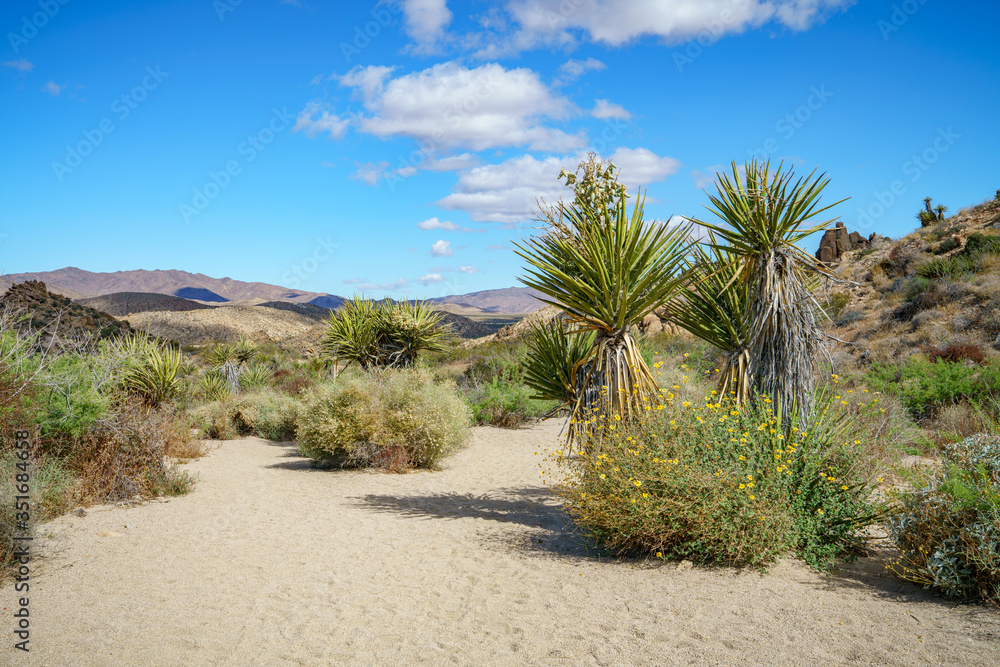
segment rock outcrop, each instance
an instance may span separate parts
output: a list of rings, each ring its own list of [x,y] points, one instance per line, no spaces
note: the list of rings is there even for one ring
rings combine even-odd
[[[825,231],[815,256],[822,262],[829,264],[839,262],[844,253],[850,251],[868,247],[884,238],[873,232],[867,239],[858,232],[848,232],[843,222],[837,222],[836,227]]]

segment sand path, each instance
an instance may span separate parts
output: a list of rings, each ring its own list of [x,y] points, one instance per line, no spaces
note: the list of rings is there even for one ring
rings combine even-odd
[[[291,445],[252,439],[225,442],[207,457],[188,465],[201,476],[196,490],[187,496],[125,509],[96,508],[84,517],[66,516],[42,527],[47,558],[36,565],[31,596],[32,652],[27,656],[12,649],[10,611],[4,611],[0,664],[74,665],[493,664],[541,665],[810,664],[1000,665],[1000,614],[984,607],[946,603],[883,575],[877,563],[866,560],[830,577],[811,572],[799,562],[782,562],[766,574],[728,568],[693,568],[596,558],[575,538],[543,484],[535,451],[555,446],[558,425],[546,424],[517,432],[476,428],[472,445],[447,461],[444,471],[401,475],[311,469]],[[10,583],[3,585],[0,604],[10,610],[16,596]]]

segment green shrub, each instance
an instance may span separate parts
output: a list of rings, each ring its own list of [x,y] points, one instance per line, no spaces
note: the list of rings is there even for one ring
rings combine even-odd
[[[923,357],[914,355],[901,365],[872,364],[867,377],[868,384],[877,390],[897,395],[913,416],[918,419],[933,418],[943,406],[957,404],[963,400],[975,404],[983,402],[1000,393],[1000,364],[994,362],[986,366],[979,367],[946,361],[932,362]]]
[[[239,377],[239,383],[241,391],[248,391],[268,387],[274,375],[273,369],[267,365],[262,363],[252,363],[245,366]]]
[[[838,292],[833,294],[829,297],[827,306],[825,310],[830,319],[836,321],[844,309],[850,302],[850,294],[846,292]]]
[[[891,564],[891,569],[901,578],[918,583],[953,597],[977,597],[995,602],[1000,601],[1000,436],[977,435],[944,448],[944,466],[935,472],[917,489],[896,494],[893,511],[886,522],[889,535],[901,552],[900,558]]]
[[[516,384],[494,377],[491,381],[484,383],[466,384],[461,387],[460,392],[471,407],[473,423],[508,428],[515,428],[525,422],[542,417],[558,407],[558,401],[546,401],[535,399],[533,390],[524,384]]]
[[[298,402],[290,396],[273,390],[264,389],[216,401],[196,408],[192,415],[206,436],[219,439],[231,439],[244,435],[255,435],[265,439],[286,441],[294,438]]]
[[[64,354],[52,359],[39,375],[37,381],[39,387],[32,404],[36,414],[36,422],[40,429],[40,435],[50,453],[59,454],[69,440],[78,438],[91,431],[99,420],[109,412],[112,402],[109,396],[98,391],[94,381],[93,362],[88,357],[72,354]]]
[[[942,279],[957,280],[973,275],[976,270],[971,260],[963,256],[956,256],[952,257],[936,257],[928,260],[916,268],[916,275],[931,280],[938,280]]]
[[[835,558],[855,554],[863,541],[856,530],[874,517],[869,500],[872,466],[867,464],[854,441],[853,420],[844,419],[839,401],[817,400],[816,426],[807,433],[794,427],[783,433],[769,403],[752,403],[739,410],[734,401],[709,395],[698,401],[684,401],[667,393],[662,405],[650,406],[645,419],[632,421],[592,417],[587,439],[576,456],[559,459],[569,474],[560,491],[573,518],[605,546],[620,553],[641,553],[669,559],[688,558],[701,562],[764,564],[791,550],[799,554],[813,567],[830,568]]]
[[[424,370],[388,370],[382,373],[343,376],[335,382],[322,385],[305,395],[303,408],[299,412],[297,436],[300,451],[321,463],[344,466],[372,466],[396,469],[411,467],[435,467],[442,458],[466,442],[469,435],[470,410],[450,385],[435,384],[430,373]]]
[[[938,255],[947,253],[959,247],[959,244],[954,237],[948,237],[932,249],[933,253]]]
[[[972,256],[979,254],[1000,254],[1000,236],[994,235],[987,235],[977,232],[969,235],[964,248],[962,254]]]

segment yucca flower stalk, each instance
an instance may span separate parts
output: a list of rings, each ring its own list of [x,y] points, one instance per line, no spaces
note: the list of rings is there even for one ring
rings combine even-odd
[[[519,280],[545,295],[541,300],[564,310],[575,333],[595,334],[585,361],[578,364],[574,372],[580,372],[570,416],[568,441],[572,445],[580,425],[594,413],[625,418],[641,413],[659,396],[659,386],[641,355],[631,330],[643,317],[665,302],[680,285],[679,266],[688,244],[688,226],[671,228],[662,223],[647,223],[643,216],[643,203],[640,195],[630,215],[624,195],[593,205],[581,204],[579,199],[569,206],[560,202],[556,209],[562,227],[515,245],[517,254],[528,263],[527,275]]]
[[[820,273],[833,277],[828,270],[796,244],[810,235],[827,227],[834,219],[806,226],[808,221],[844,200],[820,208],[818,199],[829,181],[824,174],[795,179],[792,169],[784,170],[782,163],[776,169],[755,159],[745,164],[742,172],[733,161],[731,174],[719,173],[716,195],[708,194],[712,206],[705,206],[722,220],[725,227],[695,220],[726,243],[713,245],[739,259],[739,268],[731,281],[745,283],[750,292],[749,319],[749,365],[754,391],[770,397],[779,407],[785,424],[794,410],[803,424],[808,418],[816,383],[816,360],[823,337],[816,316],[821,309],[808,288],[808,276]]]
[[[751,389],[749,344],[750,336],[750,323],[748,317],[750,306],[750,282],[737,280],[741,269],[739,256],[717,243],[714,235],[710,233],[707,245],[695,245],[686,261],[683,289],[679,290],[676,296],[664,305],[663,311],[670,321],[721,351],[724,356],[717,389],[719,395],[734,399],[738,405],[743,405],[749,398]]]

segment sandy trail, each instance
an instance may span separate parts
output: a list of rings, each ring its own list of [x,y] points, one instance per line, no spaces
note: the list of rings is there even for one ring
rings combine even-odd
[[[225,442],[207,457],[188,465],[201,476],[195,491],[187,496],[126,509],[97,508],[84,517],[66,516],[42,527],[47,558],[35,564],[30,602],[32,629],[30,656],[12,649],[10,611],[4,611],[0,664],[85,665],[463,664],[616,665],[731,664],[802,665],[819,664],[1000,665],[1000,614],[985,607],[947,603],[883,575],[878,563],[864,560],[831,577],[814,573],[798,562],[782,562],[767,575],[731,568],[694,568],[597,558],[576,538],[544,486],[535,452],[556,445],[556,423],[516,431],[477,428],[471,445],[447,461],[444,471],[403,475],[313,470],[291,445],[252,439]],[[10,581],[2,587],[1,605],[12,610],[15,595]]]

